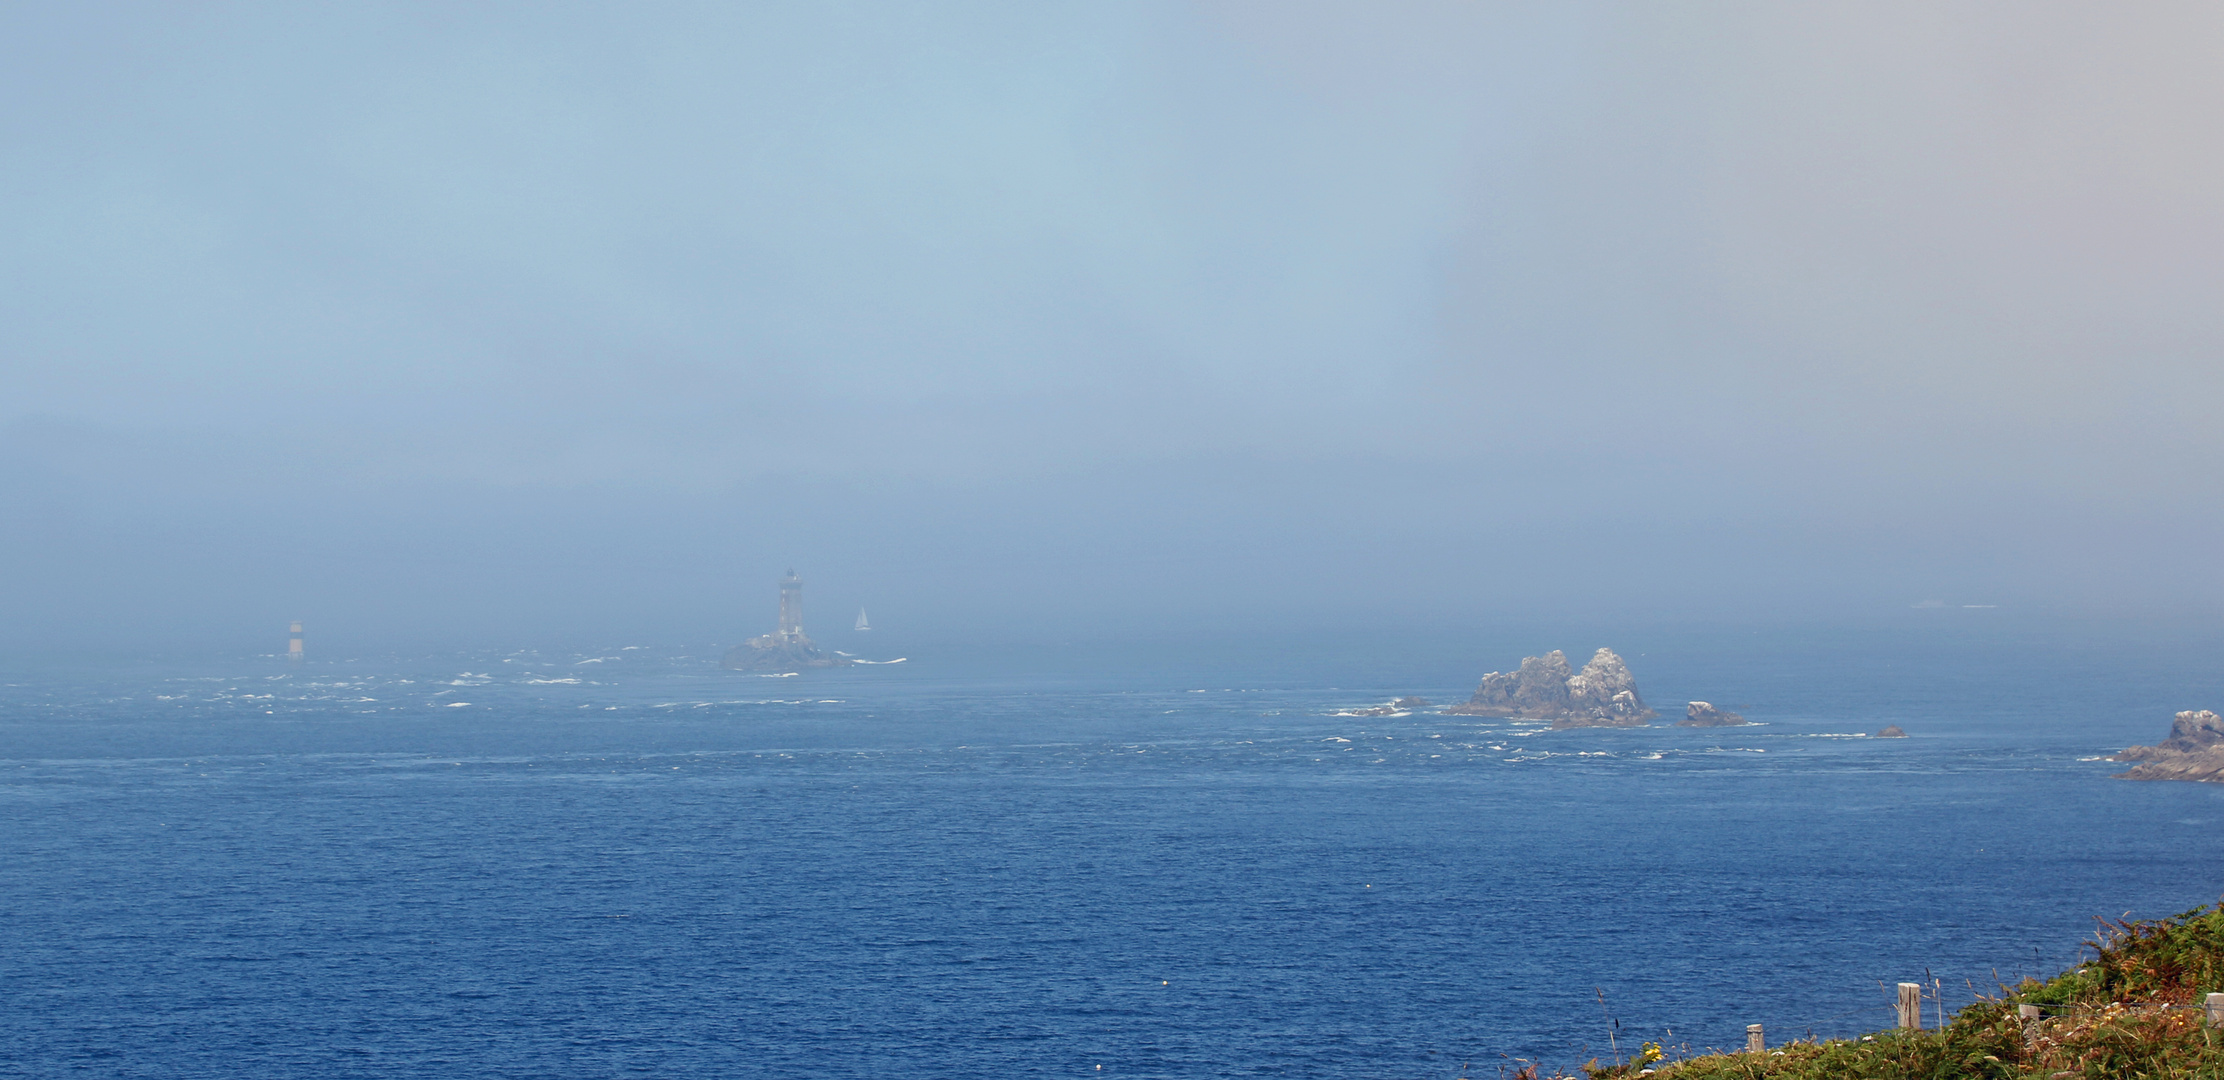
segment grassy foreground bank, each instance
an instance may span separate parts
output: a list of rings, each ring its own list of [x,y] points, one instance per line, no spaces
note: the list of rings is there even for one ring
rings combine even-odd
[[[2029,980],[1963,1009],[1940,1030],[1886,1031],[1853,1039],[1789,1043],[1757,1053],[1714,1054],[1677,1061],[1658,1060],[1649,1045],[1634,1061],[1594,1064],[1583,1069],[1591,1078],[1649,1076],[1654,1080],[1754,1080],[2028,1078],[2097,1080],[2138,1077],[2224,1079],[2224,1028],[2205,1025],[2201,1004],[2206,993],[2224,991],[2224,903],[2161,920],[2109,923],[2093,943],[2095,960],[2046,981]],[[2028,1022],[2018,1016],[2018,1005],[2041,1005],[2044,1018]]]

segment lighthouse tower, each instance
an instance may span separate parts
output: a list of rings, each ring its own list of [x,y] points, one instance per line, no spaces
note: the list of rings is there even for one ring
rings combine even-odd
[[[777,634],[782,640],[795,640],[803,637],[801,618],[801,581],[792,567],[780,581],[778,625]]]
[[[293,620],[290,625],[290,637],[288,649],[288,657],[290,661],[300,661],[304,659],[303,625],[301,620]]]
[[[778,625],[774,632],[750,639],[728,651],[722,665],[735,670],[793,673],[803,669],[847,666],[856,661],[841,655],[827,655],[806,636],[802,628],[801,579],[791,568],[779,582]]]

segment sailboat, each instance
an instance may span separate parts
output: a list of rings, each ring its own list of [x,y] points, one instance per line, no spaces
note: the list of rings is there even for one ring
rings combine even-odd
[[[865,610],[861,608],[856,620],[854,629],[858,631],[869,631],[871,627],[868,621]]]

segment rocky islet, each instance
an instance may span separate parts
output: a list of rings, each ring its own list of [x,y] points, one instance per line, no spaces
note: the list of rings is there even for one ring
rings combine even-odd
[[[2113,756],[2111,760],[2139,763],[2116,778],[2139,780],[2174,780],[2204,782],[2224,782],[2224,718],[2212,710],[2185,710],[2176,714],[2169,737],[2154,746],[2132,746]]]
[[[1637,727],[1659,715],[1643,703],[1625,661],[1610,649],[1600,647],[1580,672],[1574,672],[1563,651],[1554,650],[1542,657],[1525,657],[1517,671],[1486,673],[1469,701],[1444,709],[1447,714],[1489,716],[1551,721],[1555,729],[1587,727]]]

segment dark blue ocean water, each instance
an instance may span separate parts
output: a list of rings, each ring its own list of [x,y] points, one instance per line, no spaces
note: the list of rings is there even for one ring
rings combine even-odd
[[[1642,1040],[1731,1046],[1757,1021],[1776,1039],[1888,1024],[1886,984],[1935,974],[1951,1008],[1995,979],[2069,964],[2097,915],[2162,915],[2215,900],[2224,882],[2224,787],[2116,782],[2098,755],[2164,734],[2174,710],[2224,704],[2214,633],[1964,622],[1845,631],[1636,629],[1608,641],[1501,633],[1386,657],[1334,639],[1225,650],[1046,649],[1004,662],[968,655],[776,680],[718,671],[709,652],[652,648],[319,659],[293,668],[276,659],[11,666],[0,686],[0,1077],[1183,1076],[1447,1077],[1492,1074],[1510,1056],[1566,1066]],[[1664,722],[1698,696],[1764,721],[1750,728],[1553,732],[1475,717],[1333,715],[1405,692],[1457,700],[1481,672],[1553,646],[1581,656],[1602,643],[1622,649]],[[1855,737],[1890,722],[1914,733],[1903,741]]]

